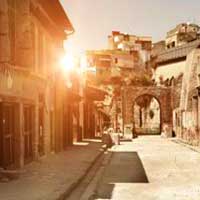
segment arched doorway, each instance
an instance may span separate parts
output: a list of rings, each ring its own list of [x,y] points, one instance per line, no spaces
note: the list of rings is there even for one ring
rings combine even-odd
[[[159,100],[155,97],[151,95],[147,94],[143,94],[135,99],[133,106],[133,131],[139,135],[156,135],[161,133],[161,108]]]

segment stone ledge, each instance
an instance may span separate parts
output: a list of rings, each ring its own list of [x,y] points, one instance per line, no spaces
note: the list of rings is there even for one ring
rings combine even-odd
[[[200,147],[198,146],[193,146],[190,144],[188,144],[188,142],[182,139],[171,139],[171,141],[172,141],[183,146],[192,150],[193,151],[200,153]]]
[[[20,171],[14,170],[5,170],[1,168],[0,169],[0,182],[9,182],[9,181],[18,179],[21,173]]]

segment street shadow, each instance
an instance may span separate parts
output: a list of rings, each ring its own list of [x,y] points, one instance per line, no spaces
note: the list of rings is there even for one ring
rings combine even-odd
[[[113,191],[116,184],[137,183],[149,183],[145,170],[137,152],[113,152],[112,157],[110,162],[106,167],[100,182],[99,187],[97,194],[98,198],[105,199],[110,199],[112,196]]]

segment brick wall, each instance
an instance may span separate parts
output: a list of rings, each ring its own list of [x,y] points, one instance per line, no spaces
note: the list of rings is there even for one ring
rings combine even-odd
[[[171,88],[161,87],[125,87],[127,88],[123,88],[123,106],[124,126],[130,126],[132,129],[133,119],[133,107],[136,99],[141,96],[144,95],[149,95],[157,99],[160,105],[161,113],[161,127],[165,127],[166,126],[170,128],[171,131],[172,125],[172,114],[171,95]]]

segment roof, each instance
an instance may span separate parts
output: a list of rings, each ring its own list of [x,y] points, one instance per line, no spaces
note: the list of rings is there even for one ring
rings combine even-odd
[[[50,17],[57,25],[58,26],[64,30],[66,30],[72,32],[74,31],[74,29],[70,21],[59,0],[51,0],[51,2],[48,1],[50,0],[40,0],[38,1],[45,10],[48,10],[48,13]]]
[[[159,63],[166,62],[172,60],[183,58],[187,56],[192,50],[199,47],[200,45],[200,40],[195,40],[195,41],[185,44],[184,45],[169,49],[167,49],[159,53],[157,56],[156,62]]]

